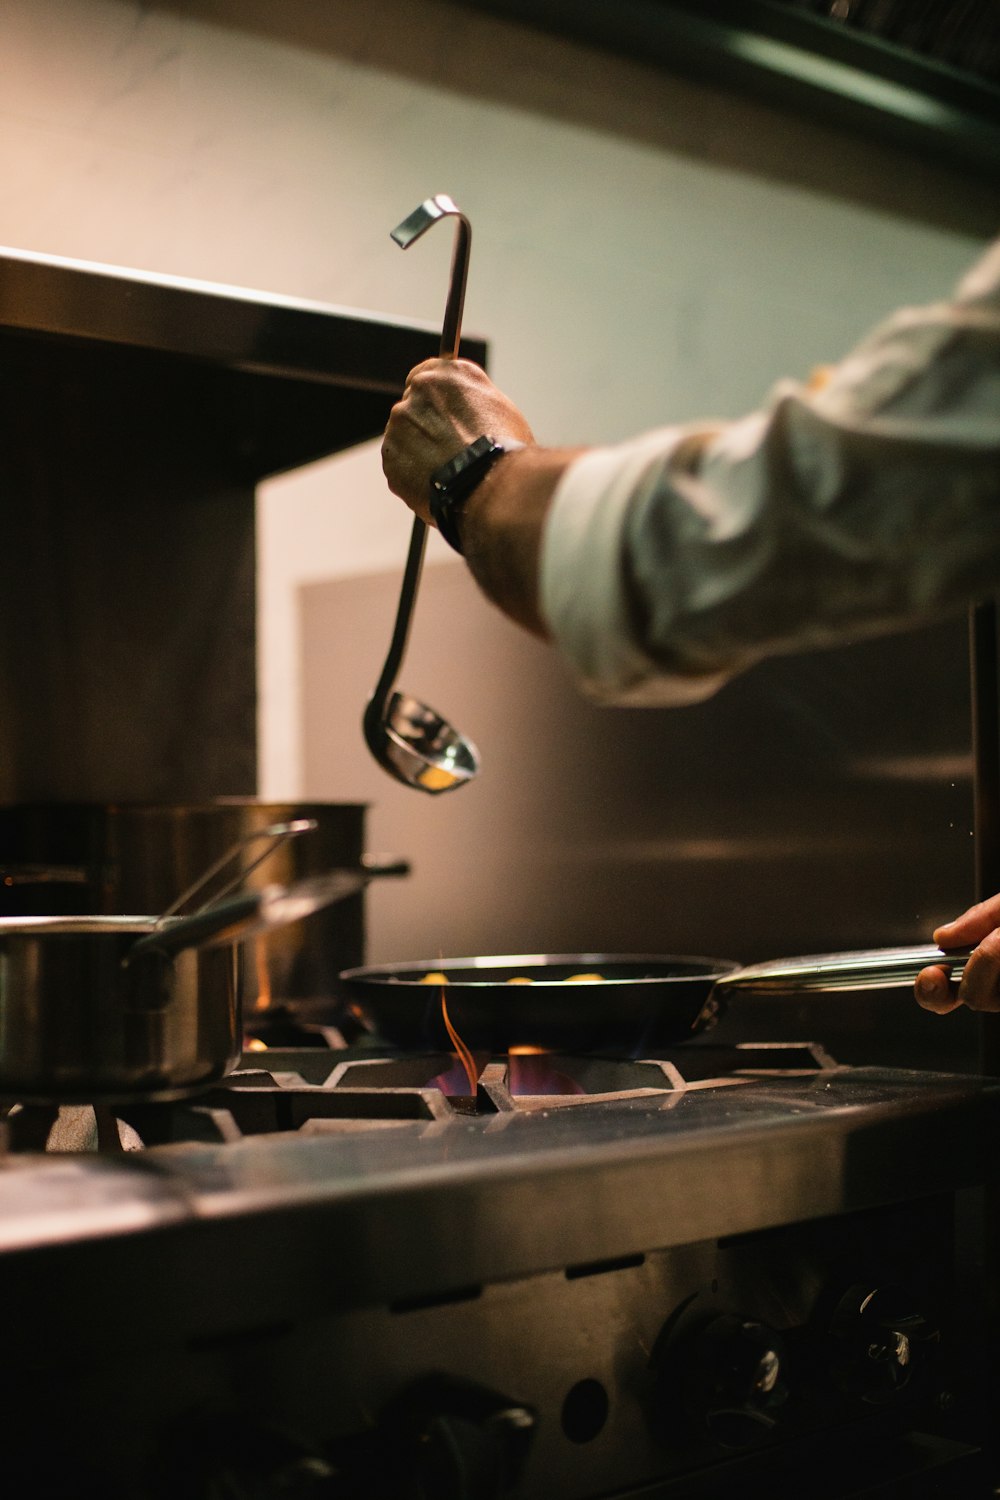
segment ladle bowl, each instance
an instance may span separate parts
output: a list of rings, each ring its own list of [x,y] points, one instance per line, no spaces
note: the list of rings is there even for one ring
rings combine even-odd
[[[449,790],[471,780],[479,770],[478,754],[474,745],[435,711],[411,696],[398,691],[391,694],[383,714],[369,732],[366,721],[366,740],[372,752],[387,771],[405,784],[433,794]]]

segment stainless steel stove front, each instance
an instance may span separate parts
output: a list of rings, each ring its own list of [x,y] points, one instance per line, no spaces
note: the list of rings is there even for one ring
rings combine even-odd
[[[955,1217],[994,1176],[1000,1086],[973,1078],[837,1067],[818,1048],[740,1050],[719,1077],[720,1053],[684,1051],[687,1080],[656,1062],[625,1079],[594,1060],[565,1063],[587,1094],[511,1097],[504,1064],[484,1073],[475,1114],[431,1085],[442,1061],[259,1054],[216,1095],[135,1116],[129,1128],[165,1143],[126,1153],[10,1154],[0,1175],[0,1281],[7,1310],[2,1386],[5,1464],[32,1493],[146,1497],[479,1497],[725,1496],[771,1490],[814,1497],[990,1494],[986,1458],[977,1439],[986,1383],[981,1294],[961,1255]],[[47,1439],[58,1411],[59,1443]]]

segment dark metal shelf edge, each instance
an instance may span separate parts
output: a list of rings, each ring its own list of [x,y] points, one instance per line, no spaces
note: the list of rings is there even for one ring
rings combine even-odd
[[[399,392],[410,367],[438,351],[439,331],[414,321],[395,321],[370,313],[195,280],[142,272],[0,247],[0,327],[21,333],[92,341],[185,356],[225,367],[389,393]],[[461,352],[468,357],[485,363],[486,347],[482,339],[466,338]]]

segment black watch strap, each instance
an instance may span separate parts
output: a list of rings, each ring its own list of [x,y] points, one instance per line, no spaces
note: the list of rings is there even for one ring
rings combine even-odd
[[[458,528],[458,519],[464,503],[494,465],[506,453],[525,445],[510,439],[498,440],[488,436],[481,436],[432,474],[430,484],[430,511],[435,524],[444,539],[457,552],[464,555]]]

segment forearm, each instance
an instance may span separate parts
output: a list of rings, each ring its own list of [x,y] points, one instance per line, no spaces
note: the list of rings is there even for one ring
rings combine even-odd
[[[1000,570],[1000,533],[995,522],[1000,491],[1000,312],[984,303],[912,310],[888,322],[833,371],[827,387],[817,391],[782,381],[765,410],[712,431],[680,429],[586,455],[567,476],[548,520],[542,579],[546,619],[584,690],[601,701],[639,703],[685,702],[765,657],[830,645],[928,621],[995,593]]]
[[[466,501],[460,521],[460,534],[468,567],[485,595],[516,623],[545,640],[550,635],[540,607],[539,588],[541,553],[545,521],[556,488],[570,462],[583,450],[528,447],[505,455]]]

